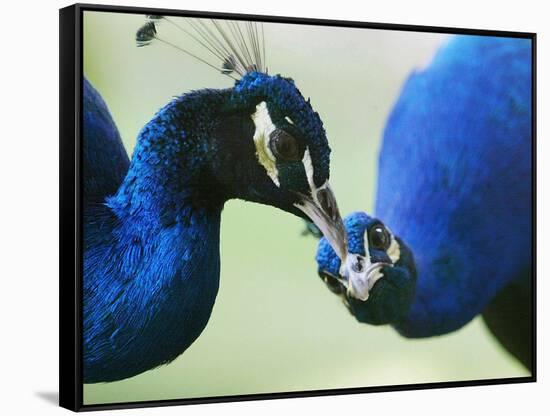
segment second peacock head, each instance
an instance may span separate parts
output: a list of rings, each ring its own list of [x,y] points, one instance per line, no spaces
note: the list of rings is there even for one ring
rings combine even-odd
[[[324,238],[320,241],[316,257],[319,275],[333,292],[340,295],[351,313],[361,322],[377,325],[390,323],[397,324],[406,316],[413,300],[416,286],[416,267],[412,253],[403,240],[396,236],[380,221],[362,212],[354,212],[346,217],[344,223],[348,234],[349,258],[358,254],[363,261],[351,267],[342,262]]]

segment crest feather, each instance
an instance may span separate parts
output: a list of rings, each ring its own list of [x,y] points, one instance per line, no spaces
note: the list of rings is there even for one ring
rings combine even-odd
[[[259,22],[163,16],[159,15],[146,15],[147,21],[136,31],[136,42],[138,47],[148,46],[154,41],[167,45],[195,59],[236,80],[250,72],[262,72],[267,73],[265,50],[265,40],[263,23]],[[157,33],[160,26],[171,26],[182,37],[172,41],[169,36]],[[189,48],[189,40],[198,48],[197,52]],[[201,56],[206,52],[207,57]]]

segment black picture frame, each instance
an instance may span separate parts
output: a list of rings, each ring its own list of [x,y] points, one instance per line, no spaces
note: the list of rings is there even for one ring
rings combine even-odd
[[[165,9],[84,4],[76,4],[60,9],[59,43],[60,57],[60,76],[59,80],[60,102],[59,122],[60,128],[60,183],[60,271],[59,290],[60,296],[59,311],[60,343],[59,354],[59,406],[75,411],[84,411],[237,401],[320,396],[376,392],[534,382],[537,380],[536,345],[536,138],[536,37],[535,33],[379,23],[271,16],[174,10]],[[533,134],[532,159],[533,163],[532,178],[533,257],[532,262],[533,289],[532,298],[533,333],[532,375],[525,377],[441,382],[372,387],[329,389],[325,390],[227,396],[94,405],[83,405],[82,352],[82,227],[81,215],[82,195],[82,159],[81,148],[82,132],[83,46],[83,11],[114,12],[132,14],[156,14],[178,16],[271,22],[388,30],[480,35],[531,39],[532,43],[532,128]]]

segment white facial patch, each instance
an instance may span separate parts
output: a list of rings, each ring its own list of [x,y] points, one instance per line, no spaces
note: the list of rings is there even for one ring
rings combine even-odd
[[[340,271],[340,275],[345,277],[347,281],[342,283],[346,286],[349,294],[355,298],[365,302],[369,297],[369,293],[372,289],[377,281],[384,277],[381,269],[385,266],[392,266],[400,259],[400,247],[398,242],[393,235],[390,230],[386,227],[391,237],[390,245],[386,252],[392,263],[391,265],[381,262],[373,263],[369,250],[369,245],[368,232],[365,233],[364,241],[364,245],[366,256],[364,257],[357,255],[349,255],[346,260],[342,265]]]
[[[348,254],[344,262],[342,262],[340,269],[340,275],[344,277],[346,280],[345,286],[347,287],[348,294],[357,299],[364,301],[368,299],[370,290],[373,286],[375,282],[371,281],[373,277],[372,271],[373,272],[377,273],[376,280],[382,277],[377,275],[380,274],[379,270],[374,270],[369,253],[369,247],[368,238],[364,238],[364,247],[366,256],[361,256],[357,254]]]
[[[253,138],[256,150],[256,155],[259,162],[265,169],[269,176],[278,188],[280,185],[276,163],[276,159],[269,147],[270,135],[276,128],[272,121],[265,101],[261,101],[256,107],[256,111],[251,117],[255,125],[255,132]]]
[[[306,174],[309,186],[313,194],[313,190],[315,190],[315,186],[313,180],[314,169],[313,166],[310,154],[309,149],[310,148],[306,147],[302,161]]]
[[[323,184],[319,187],[316,187],[314,181],[314,169],[310,153],[308,147],[306,147],[302,161],[306,174],[312,197],[318,206],[319,204],[317,193],[321,190],[327,188],[329,188],[329,184],[328,180]]]
[[[392,231],[391,231],[389,227],[385,226],[386,230],[387,230],[391,237],[390,247],[386,250],[386,253],[390,259],[393,265],[399,261],[400,257],[400,246]]]
[[[386,229],[390,232],[391,238],[391,242],[389,247],[386,252],[393,264],[397,263],[399,261],[400,257],[400,246],[398,242],[393,235],[390,230],[386,227]]]

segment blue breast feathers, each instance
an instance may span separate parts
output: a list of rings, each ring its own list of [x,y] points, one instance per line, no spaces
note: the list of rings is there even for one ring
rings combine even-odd
[[[415,256],[418,273],[417,294],[409,315],[397,328],[403,335],[415,337],[441,334],[458,328],[480,313],[497,292],[529,267],[531,260],[531,194],[532,190],[531,105],[531,40],[457,35],[442,49],[427,69],[413,74],[406,83],[387,123],[380,155],[376,215],[408,244]]]

